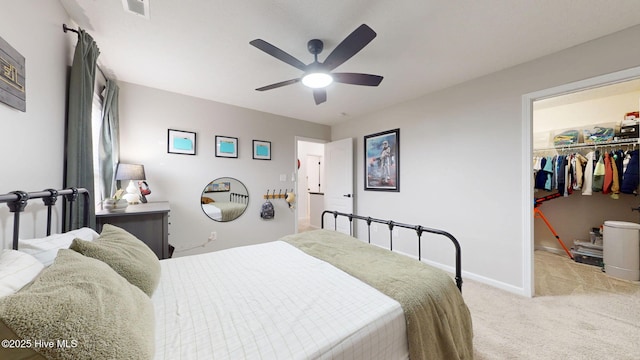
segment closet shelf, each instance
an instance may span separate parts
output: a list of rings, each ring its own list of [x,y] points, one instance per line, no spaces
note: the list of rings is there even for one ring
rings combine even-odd
[[[588,144],[589,143],[582,143],[563,145],[550,147],[540,148],[535,148],[534,151],[557,150],[583,149],[586,148],[595,148],[608,146],[629,145],[636,145],[640,142],[638,138],[630,138],[628,139],[623,139],[604,141],[601,142]]]

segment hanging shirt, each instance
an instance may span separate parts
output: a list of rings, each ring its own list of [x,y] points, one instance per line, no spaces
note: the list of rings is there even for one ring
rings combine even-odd
[[[574,190],[581,190],[583,186],[585,165],[587,164],[587,159],[582,155],[578,153],[575,156],[575,179],[576,179],[575,183]]]
[[[586,161],[584,169],[584,173],[582,189],[582,195],[592,195],[593,172],[594,152],[592,151],[587,153],[586,157]]]
[[[553,161],[551,157],[545,157],[546,163],[543,167],[542,170],[544,172],[545,176],[545,180],[544,189],[548,191],[550,191],[554,188],[552,187],[553,169]]]
[[[560,194],[564,195],[566,191],[565,174],[565,157],[564,155],[560,155],[557,157],[556,168],[557,188]]]
[[[602,191],[604,182],[605,170],[604,160],[602,154],[598,160],[595,166],[593,173],[593,178],[592,189],[594,192],[598,192]]]
[[[617,166],[617,161],[618,155],[614,154],[611,164],[613,176],[611,188],[611,198],[614,199],[619,199],[619,192],[620,188],[619,183],[620,185],[619,178],[619,174]]]
[[[612,164],[611,160],[610,155],[609,153],[605,153],[604,156],[604,169],[605,171],[603,184],[602,191],[603,194],[609,194],[610,192],[613,180]]]
[[[623,163],[625,155],[624,151],[620,150],[616,151],[615,161],[618,173],[618,184],[621,185],[622,183],[623,171],[624,173],[623,167]]]
[[[621,187],[621,192],[628,194],[637,194],[637,188],[640,182],[640,171],[639,150],[633,150],[630,154],[630,158],[627,166],[623,175],[623,181]]]
[[[551,165],[551,161],[546,161],[548,160],[545,158],[541,158],[540,163],[540,167],[536,173],[535,175],[534,188],[537,189],[545,189],[547,180],[547,177],[548,173],[542,169],[546,167],[547,162]]]

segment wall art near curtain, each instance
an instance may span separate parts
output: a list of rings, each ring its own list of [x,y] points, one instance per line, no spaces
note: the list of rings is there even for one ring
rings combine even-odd
[[[400,157],[399,151],[400,147],[400,129],[396,129],[369,135],[364,137],[365,165],[365,190],[394,191],[399,191],[400,176],[400,167],[399,163]]]
[[[12,47],[4,40],[0,36],[0,101],[14,108],[24,112],[26,111],[25,68],[25,58]]]
[[[271,141],[253,140],[253,159],[267,160],[271,160]]]
[[[216,136],[216,145],[215,156],[217,157],[238,158],[238,139],[234,137]]]
[[[179,130],[169,129],[168,132],[168,140],[167,144],[168,148],[168,153],[179,154],[196,155],[196,132],[183,131]]]

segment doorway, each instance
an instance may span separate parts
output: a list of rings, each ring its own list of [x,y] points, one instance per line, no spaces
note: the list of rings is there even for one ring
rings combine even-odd
[[[583,97],[593,96],[594,92],[608,91],[607,87],[615,85],[623,86],[630,81],[640,78],[640,67],[628,70],[622,71],[541,91],[523,96],[523,156],[523,171],[525,175],[523,179],[523,204],[533,204],[536,197],[533,190],[533,170],[531,165],[534,154],[534,143],[539,141],[534,132],[534,111],[538,104],[545,102],[550,103],[568,98],[572,98],[574,102]],[[540,231],[533,214],[533,206],[527,206],[523,212],[523,250],[524,254],[523,273],[523,292],[530,297],[536,295],[535,276],[535,269],[536,231]],[[568,239],[564,242],[571,244],[574,239]],[[612,115],[623,117],[625,113]],[[638,111],[638,102],[636,102],[635,111]],[[559,203],[565,199],[559,199]],[[572,198],[572,200],[580,198]]]
[[[323,208],[324,184],[324,140],[303,138],[296,138],[296,153],[298,165],[296,180],[297,204],[296,208],[297,232],[303,232],[319,228],[320,220],[320,214]]]

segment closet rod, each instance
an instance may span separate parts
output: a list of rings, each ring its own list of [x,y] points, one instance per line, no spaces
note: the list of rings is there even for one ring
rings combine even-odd
[[[556,150],[560,151],[576,149],[592,148],[605,147],[610,147],[622,145],[637,145],[639,138],[631,138],[633,139],[628,139],[612,140],[600,142],[592,144],[587,144],[583,143],[571,145],[566,145],[558,146],[543,148],[535,148],[534,151]]]
[[[79,35],[79,31],[75,29],[69,27],[65,24],[63,22],[63,32],[67,33],[69,31],[73,32]],[[97,68],[104,78],[106,80],[108,79],[105,74],[100,67],[101,66],[96,65]]]

